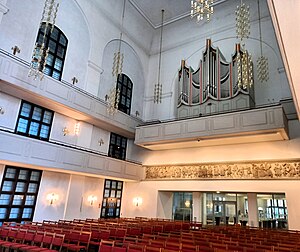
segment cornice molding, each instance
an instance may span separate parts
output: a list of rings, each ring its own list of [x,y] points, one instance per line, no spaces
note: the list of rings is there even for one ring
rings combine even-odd
[[[291,160],[287,161],[261,161],[226,163],[216,163],[181,165],[145,166],[146,174],[145,180],[190,180],[194,179],[213,180],[259,180],[282,179],[300,179],[300,160]]]

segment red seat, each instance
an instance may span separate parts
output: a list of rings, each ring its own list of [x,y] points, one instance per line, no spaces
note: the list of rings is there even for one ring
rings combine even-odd
[[[89,246],[91,234],[91,232],[81,232],[80,236],[79,234],[78,243],[76,244],[70,244],[68,247],[68,251],[78,251],[83,250],[87,251]]]

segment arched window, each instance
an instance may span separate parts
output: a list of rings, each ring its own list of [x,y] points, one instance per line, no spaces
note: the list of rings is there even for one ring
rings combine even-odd
[[[119,74],[118,76],[117,85],[118,90],[119,88],[120,93],[120,97],[118,106],[118,110],[119,110],[129,115],[130,115],[131,104],[131,100],[132,94],[133,84],[129,77],[127,75],[123,74]]]
[[[68,41],[66,37],[60,29],[54,26],[51,33],[51,25],[45,29],[45,23],[42,23],[38,33],[37,40],[36,42],[41,46],[44,39],[45,48],[49,48],[49,50],[44,70],[44,74],[51,76],[57,80],[61,80],[64,62],[66,54],[67,47]]]

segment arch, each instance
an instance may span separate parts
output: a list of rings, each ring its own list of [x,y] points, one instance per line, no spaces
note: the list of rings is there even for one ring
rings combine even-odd
[[[144,96],[145,85],[145,81],[143,65],[141,60],[137,53],[130,44],[122,40],[121,39],[121,44],[120,51],[124,56],[122,74],[124,74],[130,78],[133,84],[131,104],[131,111],[133,114],[137,114],[142,115],[143,111],[143,99],[140,98]],[[112,87],[116,87],[116,83],[117,79],[112,76],[112,70],[114,53],[117,52],[120,45],[120,39],[113,39],[107,43],[103,51],[102,63],[101,66],[103,70],[103,74],[101,75],[99,88],[98,91],[98,97],[104,99],[105,95],[109,93],[109,91]]]

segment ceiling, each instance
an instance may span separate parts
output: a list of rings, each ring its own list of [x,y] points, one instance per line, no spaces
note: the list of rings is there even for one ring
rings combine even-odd
[[[161,10],[164,10],[164,24],[169,24],[186,17],[190,15],[190,8],[191,4],[190,0],[133,0],[128,0],[135,8],[148,22],[154,29],[159,28],[162,22],[162,15]],[[217,5],[228,0],[215,0],[213,6]]]

